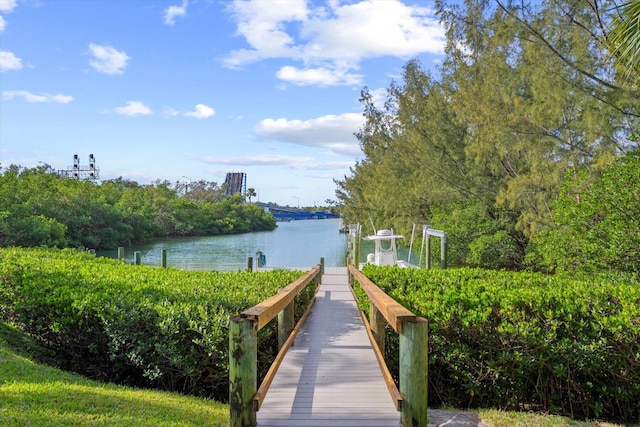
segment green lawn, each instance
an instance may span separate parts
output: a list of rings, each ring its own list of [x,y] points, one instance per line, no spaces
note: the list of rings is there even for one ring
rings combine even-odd
[[[174,393],[134,389],[93,381],[35,362],[24,350],[36,349],[23,334],[0,322],[0,418],[3,426],[176,426],[228,426],[229,409],[227,405],[204,399],[184,396]]]
[[[559,416],[529,413],[525,412],[509,412],[490,409],[478,409],[479,415],[487,426],[492,427],[622,427],[621,425],[598,421],[586,422],[573,420],[569,418]]]

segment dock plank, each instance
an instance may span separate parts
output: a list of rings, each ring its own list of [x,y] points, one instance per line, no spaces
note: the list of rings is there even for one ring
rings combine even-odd
[[[386,386],[357,307],[350,290],[345,269],[336,268],[325,272],[318,292],[316,301],[310,315],[296,338],[294,346],[289,349],[276,375],[257,416],[258,426],[263,427],[279,426],[344,427],[364,426],[379,427],[398,427],[400,422],[400,414],[396,409]]]

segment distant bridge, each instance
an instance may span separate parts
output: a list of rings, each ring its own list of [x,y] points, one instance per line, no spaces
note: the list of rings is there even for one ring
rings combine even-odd
[[[246,196],[246,173],[242,172],[231,172],[227,173],[225,181],[226,188],[225,189],[225,195],[231,195],[239,193]]]
[[[268,203],[256,202],[256,205],[271,213],[275,217],[277,221],[299,220],[308,219],[316,219],[339,218],[339,215],[330,212],[320,211],[311,212],[297,208],[288,207],[271,204]]]

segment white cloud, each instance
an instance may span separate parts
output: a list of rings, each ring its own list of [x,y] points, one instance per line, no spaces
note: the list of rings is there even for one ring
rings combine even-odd
[[[114,110],[117,114],[129,116],[148,115],[152,114],[152,110],[146,105],[139,101],[127,101],[126,106],[116,107]]]
[[[97,71],[102,73],[116,75],[123,74],[128,61],[131,59],[124,51],[119,51],[110,46],[104,45],[98,45],[93,43],[88,46],[93,57],[89,64]]]
[[[8,100],[18,97],[22,97],[26,102],[31,103],[60,103],[65,104],[71,102],[74,98],[71,96],[61,94],[53,95],[45,93],[41,94],[34,94],[27,91],[21,90],[15,91],[3,91],[2,94],[3,99]]]
[[[202,119],[211,117],[215,114],[215,110],[207,105],[201,104],[197,104],[194,111],[187,112],[183,113],[184,116],[197,118]]]
[[[184,0],[181,6],[171,6],[166,9],[165,10],[164,20],[164,24],[172,26],[175,24],[175,18],[180,17],[186,16],[186,11],[188,4],[187,0]]]
[[[17,5],[17,0],[0,0],[0,13],[11,12]],[[0,32],[3,32],[6,28],[7,23],[3,16],[0,16]]]
[[[308,120],[289,120],[284,118],[274,119],[270,118],[262,120],[255,128],[254,132],[257,137],[263,140],[286,142],[304,146],[323,147],[328,149],[337,154],[351,155],[360,153],[358,142],[354,135],[364,123],[364,119],[361,113],[346,113],[339,115],[330,115]]]
[[[23,68],[22,61],[21,59],[15,56],[12,52],[6,51],[0,51],[0,71],[5,72],[3,71],[19,70]]]
[[[203,119],[211,117],[215,115],[216,113],[214,109],[204,104],[197,104],[192,111],[180,111],[173,108],[167,108],[165,111],[165,115],[168,117],[175,117],[180,116],[191,117],[199,119]]]
[[[400,0],[390,0],[382,1],[369,0],[351,4],[337,5],[332,9],[333,14],[330,19],[315,15],[303,29],[303,35],[313,41],[314,45],[307,45],[308,55],[312,52],[321,57],[330,58],[337,58],[347,61],[359,61],[363,58],[387,55],[406,58],[422,53],[439,53],[443,51],[445,39],[444,32],[433,11],[425,7],[404,5]]]
[[[0,0],[0,12],[11,12],[17,5],[17,0]]]
[[[401,0],[364,0],[357,2],[330,1],[321,7],[313,2],[269,1],[255,0],[249,1],[235,0],[228,8],[236,22],[238,35],[244,37],[248,44],[248,48],[231,51],[223,61],[228,68],[238,68],[246,64],[271,58],[285,58],[304,63],[304,68],[289,66],[281,68],[277,76],[282,79],[298,85],[311,84],[327,85],[350,84],[359,85],[363,77],[352,73],[363,59],[384,56],[407,58],[423,53],[442,53],[445,44],[444,30],[432,10],[421,6],[403,4]]]
[[[232,51],[225,60],[225,65],[231,68],[239,67],[245,64],[268,58],[289,57],[295,56],[294,51],[295,39],[286,32],[285,23],[290,22],[297,22],[306,20],[309,12],[304,1],[277,0],[271,1],[239,1],[235,0],[228,7],[237,24],[237,34],[244,37],[252,48]]]
[[[362,83],[364,75],[350,74],[345,70],[341,70],[322,68],[313,68],[301,69],[291,66],[284,66],[276,74],[279,79],[299,86],[312,85],[322,86],[345,85],[358,85]]]

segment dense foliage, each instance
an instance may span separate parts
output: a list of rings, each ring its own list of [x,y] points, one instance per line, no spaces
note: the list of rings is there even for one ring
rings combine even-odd
[[[629,274],[585,281],[559,278],[535,273],[500,272],[480,269],[430,270],[420,269],[402,269],[368,265],[363,272],[387,293],[418,315],[426,317],[429,322],[429,406],[524,408],[567,414],[573,417],[604,417],[636,422],[640,416],[640,282]],[[388,338],[388,366],[397,366],[397,341],[391,333]]]
[[[0,174],[0,247],[15,246],[84,247],[100,249],[115,248],[154,237],[231,234],[274,229],[276,225],[274,217],[254,204],[244,203],[243,195],[224,196],[224,190],[214,183],[203,181],[171,184],[165,181],[147,185],[121,179],[105,181],[99,184],[91,181],[59,176],[48,166],[27,169],[11,165]]]
[[[385,105],[379,104],[377,94],[365,88],[362,93],[365,123],[356,136],[365,155],[338,185],[337,195],[348,223],[362,223],[366,233],[370,223],[409,235],[412,223],[429,224],[448,233],[450,263],[495,268],[550,267],[531,263],[544,258],[531,243],[539,234],[567,226],[553,208],[563,188],[579,182],[584,187],[601,179],[605,170],[616,166],[616,160],[639,147],[634,137],[640,129],[640,88],[620,80],[604,41],[618,12],[616,0],[547,0],[539,2],[468,0],[464,2],[439,0],[437,9],[447,30],[447,43],[444,60],[433,74],[426,72],[416,59],[407,62],[400,80],[389,85]],[[624,176],[608,175],[638,191],[637,167]],[[637,218],[640,213],[632,203],[628,210]]]
[[[534,262],[549,270],[598,272],[610,269],[625,272],[640,272],[640,152],[631,152],[619,159],[614,166],[605,170],[603,176],[595,181],[590,181],[584,172],[577,180],[568,180],[563,187],[559,199],[554,205],[555,227],[539,234],[532,240],[537,250],[531,252],[531,256],[541,257]]]
[[[47,347],[56,351],[58,365],[95,379],[201,395],[225,402],[228,398],[228,319],[267,298],[300,276],[301,272],[284,271],[219,273],[215,272],[193,272],[144,266],[134,266],[112,259],[100,258],[73,250],[56,250],[12,248],[0,250],[0,318],[20,326]],[[260,331],[259,368],[263,375],[277,352],[276,326],[269,325]],[[299,298],[297,311],[299,315],[305,302],[304,298]]]

